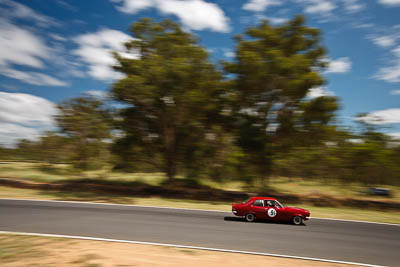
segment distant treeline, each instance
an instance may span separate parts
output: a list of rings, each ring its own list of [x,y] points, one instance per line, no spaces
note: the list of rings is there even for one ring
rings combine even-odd
[[[271,26],[267,21],[246,30],[244,34],[236,36],[235,57],[230,61],[215,63],[210,60],[207,50],[201,46],[195,36],[182,30],[178,25],[168,20],[157,23],[149,19],[143,19],[133,24],[131,29],[134,39],[126,44],[126,54],[113,53],[119,64],[113,67],[125,77],[114,83],[106,98],[84,96],[68,100],[59,105],[60,112],[56,119],[59,131],[46,133],[37,141],[21,140],[15,149],[0,148],[0,158],[38,160],[53,163],[66,162],[81,170],[101,168],[105,166],[124,171],[162,171],[171,182],[178,175],[194,180],[206,177],[219,181],[243,180],[249,183],[256,181],[265,186],[272,176],[298,177],[370,184],[400,184],[400,145],[367,124],[356,131],[344,130],[335,119],[339,105],[337,97],[331,96],[309,97],[310,89],[324,85],[325,81],[321,74],[326,67],[326,52],[321,43],[320,30],[305,26],[303,17],[299,16],[280,26]]]

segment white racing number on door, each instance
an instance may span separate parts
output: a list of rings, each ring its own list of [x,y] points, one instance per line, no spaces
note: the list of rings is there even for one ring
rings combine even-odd
[[[273,208],[270,208],[268,211],[268,216],[271,217],[275,217],[277,215],[277,211]]]

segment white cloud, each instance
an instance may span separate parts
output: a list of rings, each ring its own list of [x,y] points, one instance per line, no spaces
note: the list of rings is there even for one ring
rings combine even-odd
[[[29,84],[41,86],[68,86],[68,83],[59,80],[46,74],[30,71],[21,71],[9,68],[4,68],[0,66],[0,73],[5,76],[22,81]]]
[[[330,15],[331,15],[331,12],[337,7],[335,3],[334,5],[334,2],[330,0],[299,0],[302,2],[306,3],[307,5],[305,9],[304,10],[305,13],[313,14]]]
[[[121,6],[117,6],[117,9],[122,12],[132,14],[134,14],[141,10],[149,8],[155,5],[155,0],[110,0],[113,2],[118,3],[122,2],[123,3]]]
[[[267,17],[268,20],[273,24],[280,24],[285,23],[289,20],[287,18],[271,17]]]
[[[400,82],[400,46],[398,46],[390,52],[394,55],[389,66],[383,67],[379,69],[378,73],[374,76],[376,79],[383,80],[389,82]]]
[[[306,13],[319,16],[324,19],[319,22],[326,22],[332,19],[338,18],[338,15],[333,13],[342,7],[347,14],[351,14],[359,12],[367,7],[362,0],[291,0],[304,7],[303,11]],[[360,22],[357,22],[359,26]]]
[[[174,15],[178,17],[186,28],[196,30],[204,30],[208,29],[219,32],[226,32],[230,31],[229,26],[229,20],[217,4],[206,2],[203,0],[113,0],[113,2],[122,3],[122,5],[116,7],[118,10],[125,13],[134,14],[141,10],[149,8],[156,8],[160,13]]]
[[[67,39],[58,34],[53,33],[49,33],[48,36],[57,41],[64,42],[62,41],[67,41]]]
[[[44,61],[50,59],[54,51],[47,47],[43,41],[32,32],[24,29],[12,24],[4,19],[0,19],[0,75],[6,76],[15,79],[31,84],[37,85],[56,86],[65,86],[68,84],[48,75],[33,71],[22,71],[15,69],[15,65],[19,65],[39,69],[43,69],[45,66]]]
[[[37,140],[40,135],[40,131],[34,128],[27,127],[15,124],[4,123],[0,122],[0,145],[7,147],[11,147],[15,146],[18,140],[22,139]]]
[[[349,13],[355,13],[360,11],[364,9],[365,7],[365,5],[359,2],[361,1],[358,0],[343,0],[345,10]]]
[[[383,35],[385,36],[380,36],[372,37],[372,42],[373,40],[374,44],[383,48],[387,48],[395,45],[396,39],[398,39],[394,36],[388,35]]]
[[[223,48],[222,50],[225,57],[230,58],[231,58],[235,57],[235,53],[230,49],[226,48]]]
[[[400,6],[400,0],[378,0],[379,3],[384,5],[387,6]]]
[[[332,92],[326,89],[326,87],[315,87],[310,89],[306,97],[311,99],[326,96],[333,96],[336,95]]]
[[[85,34],[77,36],[74,40],[79,46],[73,53],[81,58],[81,60],[89,65],[88,74],[96,79],[103,80],[109,80],[121,78],[122,74],[114,71],[111,66],[117,63],[112,54],[112,50],[121,54],[125,57],[136,58],[135,55],[126,53],[124,44],[133,38],[128,35],[120,31],[109,29],[103,29],[97,32]]]
[[[29,31],[16,26],[4,20],[0,20],[0,65],[16,64],[39,68],[43,68],[44,66],[42,60],[48,58],[50,55],[50,51],[42,40]]]
[[[388,67],[384,67],[380,69],[378,73],[375,77],[380,80],[383,80],[389,82],[400,82],[400,62],[399,62],[396,64]]]
[[[245,4],[244,4],[242,8],[245,10],[253,11],[258,12],[265,11],[268,7],[273,6],[281,5],[283,1],[284,0],[250,0]]]
[[[272,24],[281,24],[287,22],[288,20],[287,18],[273,17],[266,16],[261,14],[256,14],[255,17],[259,20],[267,20]]]
[[[342,57],[335,60],[330,60],[328,63],[328,69],[327,67],[326,73],[344,73],[349,72],[352,66],[352,63],[348,57]]]
[[[55,125],[53,117],[57,114],[57,108],[53,103],[43,98],[35,96],[29,94],[0,92],[0,143],[11,146],[19,139],[24,138],[33,140],[37,138],[42,131],[54,129]]]
[[[96,90],[87,90],[89,91],[85,91],[85,95],[86,94],[92,97],[99,98],[105,98],[109,95],[108,94],[106,91]]]
[[[391,93],[393,95],[400,95],[400,90],[392,90]]]
[[[375,27],[375,24],[371,23],[364,23],[356,22],[352,22],[351,25],[355,28],[364,29],[368,28],[372,28]]]
[[[355,118],[354,120],[362,121],[369,124],[381,125],[386,124],[395,124],[400,123],[400,108],[391,108],[393,109],[389,109],[371,112],[364,116]]]
[[[22,4],[9,0],[2,0],[0,3],[0,13],[3,18],[14,19],[22,19],[32,21],[42,27],[46,27],[58,25],[58,24],[54,19],[47,16],[41,14]]]

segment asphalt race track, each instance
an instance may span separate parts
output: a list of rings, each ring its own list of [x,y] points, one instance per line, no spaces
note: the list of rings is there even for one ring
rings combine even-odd
[[[230,212],[220,212],[124,206],[76,203],[50,202],[18,200],[0,200],[0,231],[9,231],[56,234],[163,243],[207,247],[308,257],[390,266],[400,266],[400,226],[351,222],[314,219],[306,222],[306,226],[297,226],[281,223],[248,223],[233,217]]]

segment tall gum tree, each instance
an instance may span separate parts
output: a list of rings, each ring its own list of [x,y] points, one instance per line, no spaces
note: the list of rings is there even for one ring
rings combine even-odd
[[[114,84],[112,90],[112,94],[115,100],[122,102],[126,106],[120,111],[118,126],[123,135],[117,142],[122,150],[130,150],[130,160],[140,162],[145,156],[147,160],[158,159],[162,169],[171,181],[177,175],[179,166],[185,165],[185,156],[195,161],[198,148],[206,143],[213,124],[217,119],[220,113],[221,75],[209,60],[207,52],[197,42],[194,36],[181,30],[177,24],[167,20],[157,23],[149,19],[143,19],[132,25],[131,29],[134,39],[126,44],[129,53],[135,54],[136,58],[115,54],[119,64],[114,68],[126,76]]]
[[[232,94],[236,96],[235,113],[235,127],[237,131],[237,144],[246,153],[248,161],[255,169],[261,179],[261,185],[265,186],[271,173],[274,159],[276,154],[296,145],[306,132],[313,132],[313,136],[324,127],[310,127],[314,125],[327,125],[337,108],[336,97],[322,97],[317,100],[307,100],[307,94],[311,88],[320,86],[325,83],[321,73],[326,65],[326,52],[321,43],[320,33],[318,29],[305,26],[303,16],[297,16],[283,25],[275,27],[264,21],[255,27],[248,28],[244,35],[236,36],[236,55],[233,62],[225,62],[225,70],[230,74]]]

